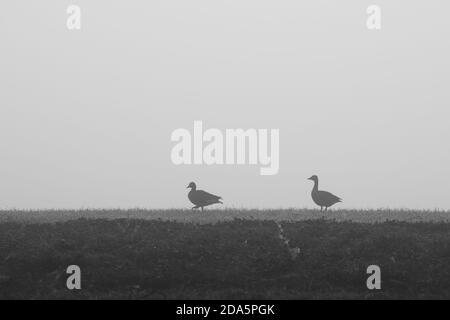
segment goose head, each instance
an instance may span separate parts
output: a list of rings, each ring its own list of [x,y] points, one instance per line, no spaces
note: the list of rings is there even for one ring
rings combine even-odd
[[[196,184],[194,182],[190,182],[188,186],[186,187],[188,188],[192,188],[190,189],[196,190]]]
[[[318,176],[316,175],[314,175],[310,177],[309,176],[308,180],[311,180],[315,182],[316,184],[318,181]]]

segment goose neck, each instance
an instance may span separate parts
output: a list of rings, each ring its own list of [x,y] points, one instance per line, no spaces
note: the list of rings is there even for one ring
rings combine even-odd
[[[318,182],[316,179],[314,182],[313,191],[318,191]]]

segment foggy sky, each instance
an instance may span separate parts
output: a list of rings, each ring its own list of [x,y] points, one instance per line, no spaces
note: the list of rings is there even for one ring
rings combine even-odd
[[[199,188],[223,196],[226,207],[314,207],[310,194],[312,183],[305,179],[316,173],[320,179],[320,189],[331,191],[345,200],[335,208],[407,208],[450,209],[449,40],[448,1],[430,1],[210,0],[121,1],[115,0],[29,1],[17,0],[0,3],[0,209],[17,208],[146,207],[150,208],[189,207],[186,185],[194,180]],[[174,143],[169,139],[174,129],[185,128],[192,132],[194,120],[201,120],[207,129],[255,128],[280,130],[280,171],[276,176],[259,176],[259,166],[175,166],[169,158]],[[69,32],[66,27],[66,7],[71,4],[80,5],[82,12],[82,30]],[[382,30],[369,32],[366,27],[366,8],[373,3],[382,8]]]

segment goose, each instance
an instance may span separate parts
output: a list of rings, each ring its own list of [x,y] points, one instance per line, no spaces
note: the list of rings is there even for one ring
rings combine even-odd
[[[322,212],[323,208],[324,206],[326,212],[329,206],[330,207],[335,204],[339,202],[342,202],[342,199],[336,196],[329,192],[325,191],[318,190],[318,175],[314,175],[307,179],[310,180],[314,181],[314,186],[312,190],[311,195],[313,200],[321,209]]]
[[[218,203],[222,204],[221,200],[222,198],[218,196],[209,193],[202,190],[197,190],[196,184],[192,181],[188,186],[187,188],[191,188],[190,192],[188,193],[188,197],[191,202],[195,205],[191,210],[199,208],[203,211],[204,207],[207,206]]]

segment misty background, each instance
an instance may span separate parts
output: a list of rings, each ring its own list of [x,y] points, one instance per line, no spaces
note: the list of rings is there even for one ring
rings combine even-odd
[[[0,10],[0,208],[49,208],[146,207],[151,208],[190,207],[186,186],[194,180],[199,188],[223,196],[226,207],[315,207],[310,197],[312,182],[305,180],[314,173],[320,177],[319,187],[343,198],[344,202],[334,208],[407,208],[450,209],[449,87],[450,63],[448,1],[431,1],[235,0],[165,0],[2,1]],[[280,128],[280,170],[277,176],[259,176],[259,166],[174,166],[170,159],[172,131],[178,128],[193,130],[193,120],[202,120],[205,128]],[[366,8],[374,3],[382,8],[382,30],[373,32],[366,28]],[[68,31],[66,8],[70,3],[81,6],[81,31]]]

